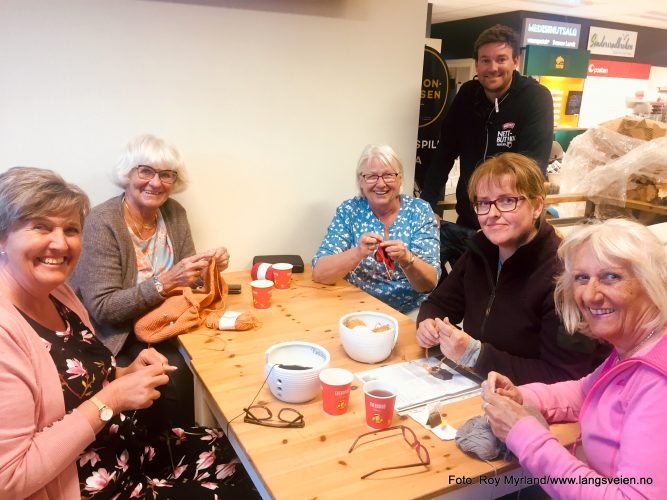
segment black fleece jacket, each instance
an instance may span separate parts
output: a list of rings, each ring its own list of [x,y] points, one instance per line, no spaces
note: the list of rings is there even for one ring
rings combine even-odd
[[[485,378],[491,370],[507,375],[516,385],[534,382],[554,383],[559,381],[579,378],[591,372],[604,358],[609,348],[579,334],[572,336],[566,334],[556,313],[553,296],[554,278],[562,268],[556,253],[560,240],[550,224],[543,221],[535,238],[521,247],[505,262],[498,274],[498,247],[491,243],[480,231],[468,241],[469,248],[456,263],[452,271],[422,304],[416,324],[427,318],[448,317],[452,325],[463,321],[463,329],[472,337],[482,342],[482,349],[473,371]]]
[[[525,77],[514,71],[510,88],[498,101],[497,110],[495,103],[488,100],[481,85],[477,79],[466,82],[459,91],[445,117],[437,150],[427,172],[420,197],[430,203],[436,213],[441,213],[436,204],[442,197],[442,191],[456,158],[460,157],[460,177],[456,189],[458,224],[477,230],[479,225],[467,195],[468,180],[477,166],[486,159],[500,153],[507,152],[521,153],[534,159],[545,173],[553,141],[553,101],[549,90],[531,78]]]

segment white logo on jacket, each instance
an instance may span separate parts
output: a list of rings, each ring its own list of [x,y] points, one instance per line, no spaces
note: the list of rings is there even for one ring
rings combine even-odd
[[[510,149],[512,148],[513,144],[517,139],[515,134],[513,128],[509,128],[507,129],[501,130],[497,132],[497,136],[496,145],[498,147],[504,147]]]

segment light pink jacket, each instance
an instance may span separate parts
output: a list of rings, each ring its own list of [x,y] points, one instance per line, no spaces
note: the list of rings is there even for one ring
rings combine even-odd
[[[65,416],[64,399],[58,373],[51,357],[44,344],[33,329],[4,296],[0,296],[0,499],[55,499],[59,500],[80,499],[80,493],[77,469],[75,461],[79,455],[95,438],[95,434],[87,420],[77,410]],[[89,326],[90,321],[85,310],[68,285],[62,285],[51,293],[72,310]],[[0,272],[0,289],[4,288],[3,277]]]
[[[550,432],[545,429],[532,417],[523,418],[513,426],[507,437],[506,443],[519,459],[522,466],[535,478],[574,478],[577,484],[560,485],[542,484],[543,489],[555,498],[636,498],[667,499],[667,480],[664,473],[667,456],[667,334],[657,343],[642,350],[633,357],[614,364],[616,351],[591,374],[579,380],[548,385],[542,384],[530,384],[519,387],[525,403],[536,406],[549,422],[579,421],[586,464],[569,453]],[[594,482],[611,478],[624,478],[637,484],[581,484],[580,477]],[[639,484],[640,478],[650,478],[651,484]]]

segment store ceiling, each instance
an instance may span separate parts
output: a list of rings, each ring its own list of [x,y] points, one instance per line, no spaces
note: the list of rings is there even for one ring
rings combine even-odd
[[[436,23],[470,18],[515,11],[523,11],[540,12],[582,18],[667,29],[667,3],[663,0],[428,0],[433,4],[432,15],[432,23]]]

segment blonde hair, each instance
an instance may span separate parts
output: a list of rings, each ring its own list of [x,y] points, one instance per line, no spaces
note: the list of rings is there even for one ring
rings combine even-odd
[[[82,226],[90,207],[89,199],[83,190],[74,184],[68,183],[58,174],[50,170],[31,167],[13,167],[0,175],[0,240],[4,240],[12,229],[13,224],[34,220],[38,218],[64,214],[74,210],[79,213]]]
[[[568,332],[580,331],[585,333],[589,330],[575,301],[573,287],[574,283],[573,268],[575,255],[586,245],[603,265],[622,265],[628,268],[644,289],[653,306],[653,316],[645,326],[648,330],[664,328],[667,324],[667,252],[662,243],[651,231],[641,224],[624,219],[610,219],[603,221],[594,221],[578,226],[569,233],[559,247],[558,254],[564,265],[564,270],[557,279],[555,290],[555,305]]]

